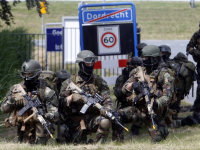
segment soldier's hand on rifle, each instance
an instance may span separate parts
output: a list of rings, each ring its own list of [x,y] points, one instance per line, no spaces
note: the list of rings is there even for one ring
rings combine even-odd
[[[84,98],[79,94],[77,93],[73,93],[72,96],[72,101],[78,103],[83,103],[84,102]]]
[[[11,99],[12,102],[13,100],[13,104],[14,102],[16,106],[24,106],[25,102],[24,97],[19,93],[17,93],[13,95]]]

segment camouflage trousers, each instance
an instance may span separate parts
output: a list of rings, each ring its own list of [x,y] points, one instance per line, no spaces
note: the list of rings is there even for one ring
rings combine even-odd
[[[121,124],[126,123],[130,123],[134,122],[135,123],[142,120],[140,112],[135,108],[137,107],[131,106],[127,106],[129,107],[122,108],[118,110],[118,113],[120,117],[120,120]],[[114,123],[113,125],[112,123],[112,140],[114,141],[118,141],[123,142],[124,138],[124,129],[122,128],[118,125]]]
[[[109,130],[111,126],[111,121],[106,118],[102,116],[96,116],[92,117],[89,115],[85,115],[81,118],[80,116],[75,116],[71,117],[71,123],[66,124],[62,124],[60,127],[60,136],[59,138],[62,144],[64,142],[68,143],[81,144],[79,143],[84,144],[88,143],[87,139],[87,135],[91,133],[95,133],[96,131],[96,137],[94,140],[90,140],[94,143],[105,143],[107,139],[109,132]]]
[[[25,124],[20,123],[20,125],[18,125],[18,138],[19,142],[21,142],[33,144],[39,144],[46,145],[47,142],[50,137],[47,132],[43,127],[41,124],[42,123],[33,123],[27,124],[23,125]],[[50,130],[51,132],[53,131],[51,130]]]
[[[123,123],[128,123],[135,122],[133,123],[140,121],[144,121],[145,125],[147,126],[150,137],[152,142],[159,142],[165,139],[168,135],[169,134],[167,126],[165,122],[165,119],[161,117],[158,115],[155,116],[157,117],[154,117],[156,129],[153,129],[153,126],[151,120],[149,116],[143,112],[142,112],[134,106],[128,106],[128,107],[118,110],[118,112],[120,115]],[[115,136],[122,137],[123,137],[123,133],[124,132],[119,133],[118,131],[117,135],[115,130]],[[120,135],[121,133],[122,135]]]
[[[154,142],[159,142],[166,139],[169,133],[168,130],[167,126],[165,122],[165,119],[163,119],[159,117],[155,117],[154,120],[155,125],[155,129],[153,129],[153,125],[151,120],[150,117],[146,117],[145,122],[146,126],[147,124],[149,134],[151,138],[151,141]]]

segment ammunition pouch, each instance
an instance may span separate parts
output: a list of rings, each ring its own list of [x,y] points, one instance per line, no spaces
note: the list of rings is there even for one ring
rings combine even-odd
[[[5,126],[7,127],[11,127],[18,126],[20,122],[21,123],[24,123],[24,120],[29,117],[32,113],[29,111],[26,112],[21,116],[18,115],[19,110],[16,110],[12,111],[8,119],[7,117],[5,120]],[[28,123],[32,122],[36,122],[37,120],[36,118],[32,117],[33,118],[29,119]]]

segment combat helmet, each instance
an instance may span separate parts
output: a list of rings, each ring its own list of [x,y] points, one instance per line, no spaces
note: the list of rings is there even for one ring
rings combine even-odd
[[[135,67],[134,68],[138,66],[142,66],[143,64],[142,58],[138,57],[132,57],[131,60],[131,65]]]
[[[153,45],[149,45],[145,46],[142,50],[142,54],[141,56],[143,59],[143,65],[146,66],[153,66],[159,62],[161,58],[161,53],[159,48],[157,47],[159,46]]]
[[[166,54],[163,55],[161,54],[164,61],[166,61],[168,58],[169,60],[169,58],[171,54],[171,48],[167,45],[162,45],[158,46],[161,52]]]
[[[38,61],[31,59],[26,61],[22,64],[20,74],[20,76],[26,80],[31,80],[39,76],[39,75],[42,71],[42,68]]]
[[[89,63],[94,62],[94,63],[98,61],[98,57],[94,55],[95,54],[91,51],[87,50],[84,50],[82,51],[77,54],[76,63],[85,62],[85,63]]]
[[[93,65],[93,66],[89,66],[85,64],[89,63],[93,63],[97,62],[98,61],[98,57],[94,55],[95,54],[91,51],[87,50],[82,50],[84,51],[79,52],[76,59],[76,63],[79,63],[80,71],[82,72],[87,76],[92,74],[93,73],[94,63]]]
[[[69,71],[63,69],[58,71],[57,70],[56,75],[57,79],[60,79],[65,80],[69,78],[70,78],[71,75]]]
[[[138,51],[138,56],[140,57],[141,56],[141,52],[144,47],[148,45],[145,43],[139,43],[136,47]]]

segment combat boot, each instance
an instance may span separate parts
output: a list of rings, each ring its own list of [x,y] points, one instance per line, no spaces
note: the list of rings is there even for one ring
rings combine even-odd
[[[192,116],[190,115],[185,118],[181,120],[181,126],[186,126],[187,125],[192,126],[193,125],[197,125],[200,123]]]
[[[192,116],[194,117],[194,119],[198,121],[199,124],[200,122],[200,114],[198,112],[194,112]]]
[[[123,132],[124,129],[118,124],[114,122],[112,124],[112,131],[113,129],[112,136],[112,141],[118,141],[123,142],[124,138],[124,130]],[[117,111],[117,110],[113,112],[112,112],[115,117],[118,121],[120,123],[123,125],[122,119],[120,115]]]

